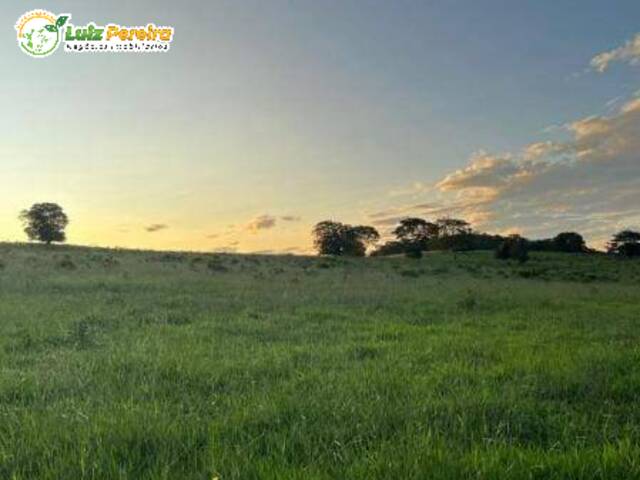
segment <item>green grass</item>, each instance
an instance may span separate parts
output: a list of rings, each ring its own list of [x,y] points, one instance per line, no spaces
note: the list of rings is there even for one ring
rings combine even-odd
[[[491,253],[429,254],[419,261],[401,258],[343,259],[158,253],[0,244],[0,479],[377,479],[640,479],[640,262],[619,261],[601,256],[535,254],[525,266],[494,260]]]

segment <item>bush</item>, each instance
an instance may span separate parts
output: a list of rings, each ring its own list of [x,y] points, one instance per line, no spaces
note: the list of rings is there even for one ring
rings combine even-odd
[[[513,259],[521,263],[525,263],[529,258],[528,253],[527,242],[522,238],[518,236],[513,236],[504,240],[498,247],[495,252],[496,258],[504,260]]]
[[[229,268],[222,264],[220,260],[216,259],[212,259],[208,261],[207,266],[208,270],[212,272],[223,273],[228,272]]]
[[[626,258],[640,257],[640,232],[629,230],[625,230],[616,234],[608,244],[608,253],[621,257]]]
[[[636,243],[627,243],[618,247],[617,254],[624,258],[640,257],[640,244]]]
[[[112,256],[108,256],[103,259],[102,264],[104,268],[114,268],[118,266],[119,265],[119,261],[115,258]]]
[[[77,268],[75,264],[69,256],[66,256],[60,260],[57,265],[59,268],[67,270],[74,270]]]
[[[407,248],[405,252],[405,256],[408,258],[415,259],[420,259],[423,257],[423,253],[421,248],[420,245],[414,244]]]

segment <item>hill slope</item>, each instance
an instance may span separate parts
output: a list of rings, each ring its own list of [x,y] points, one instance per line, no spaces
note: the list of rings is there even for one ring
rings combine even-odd
[[[25,479],[93,478],[270,479],[398,478],[403,479],[640,478],[640,411],[636,406],[640,388],[640,262],[618,262],[602,256],[536,254],[523,266],[493,260],[491,253],[429,254],[419,261],[401,258],[341,259],[160,253],[0,244],[0,478]]]

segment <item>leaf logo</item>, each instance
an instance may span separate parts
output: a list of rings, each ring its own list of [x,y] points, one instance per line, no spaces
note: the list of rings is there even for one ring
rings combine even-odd
[[[69,17],[63,15],[58,17],[55,24],[51,24],[45,25],[45,29],[49,31],[49,32],[53,32],[57,33],[61,27],[65,24]]]
[[[62,29],[71,16],[67,14],[56,16],[50,12],[42,10],[33,10],[26,13],[19,18],[15,26],[17,33],[17,38],[18,44],[22,51],[35,58],[42,58],[50,55],[57,49],[60,44],[62,35]]]

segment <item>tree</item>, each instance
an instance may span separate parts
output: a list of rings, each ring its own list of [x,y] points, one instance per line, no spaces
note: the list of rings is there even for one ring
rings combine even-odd
[[[324,221],[316,224],[312,232],[314,240],[314,246],[318,251],[319,254],[326,255],[341,255],[343,246],[343,237],[344,225],[338,222],[328,221]]]
[[[405,244],[405,256],[408,258],[415,259],[419,259],[423,257],[423,249],[419,247],[421,246],[419,244],[415,243],[413,244],[409,244],[408,248]]]
[[[435,224],[438,232],[437,238],[430,241],[430,245],[432,249],[443,250],[455,250],[457,251],[469,249],[471,244],[470,239],[472,232],[470,224],[464,220],[445,217],[437,220]]]
[[[30,209],[21,212],[20,219],[24,225],[24,230],[30,240],[40,241],[48,245],[54,242],[62,242],[66,241],[65,229],[69,223],[69,219],[60,206],[54,203],[38,203],[33,205]]]
[[[440,238],[447,237],[453,237],[451,236],[470,234],[472,231],[470,224],[464,220],[446,217],[442,217],[436,221],[436,226],[438,231],[438,235]]]
[[[365,256],[367,247],[375,244],[380,238],[379,232],[374,227],[368,226],[354,226],[346,225],[345,234],[346,241],[343,253],[346,255],[355,256]]]
[[[511,235],[503,241],[501,245],[496,249],[495,254],[496,258],[505,260],[514,259],[521,263],[525,263],[529,258],[528,254],[527,241],[518,235]]]
[[[314,239],[314,246],[320,255],[331,255],[364,256],[368,246],[373,245],[379,240],[380,236],[375,228],[368,226],[353,226],[331,221],[324,221],[316,224],[312,232]]]
[[[396,255],[403,254],[407,252],[406,244],[398,241],[389,241],[378,247],[375,251],[371,252],[371,256],[381,256]]]
[[[628,258],[640,256],[640,232],[629,230],[624,230],[614,235],[608,246],[608,253]]]
[[[562,232],[554,237],[552,241],[553,249],[555,251],[573,253],[580,253],[586,251],[586,245],[583,237],[579,234],[575,232]]]
[[[399,241],[407,245],[408,249],[414,250],[418,248],[423,251],[427,249],[429,240],[438,237],[438,226],[423,219],[414,217],[410,217],[401,220],[399,225],[392,232]]]

